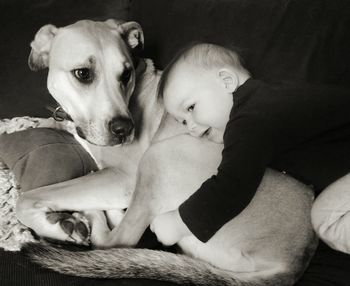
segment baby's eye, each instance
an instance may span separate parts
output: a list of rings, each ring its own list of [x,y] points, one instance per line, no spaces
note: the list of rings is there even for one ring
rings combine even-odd
[[[195,104],[193,104],[187,108],[188,113],[189,112],[192,112],[194,110]]]

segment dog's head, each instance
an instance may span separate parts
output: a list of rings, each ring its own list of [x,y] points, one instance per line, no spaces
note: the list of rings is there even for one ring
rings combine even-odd
[[[34,40],[31,44],[32,49],[28,61],[30,68],[35,71],[44,68],[49,67],[47,85],[51,94],[60,105],[70,116],[75,123],[78,134],[91,143],[98,145],[114,145],[131,142],[134,136],[134,126],[132,117],[128,108],[129,101],[135,86],[135,70],[133,54],[143,47],[143,33],[139,24],[135,22],[120,22],[113,20],[108,20],[104,22],[97,22],[84,20],[62,28],[58,28],[52,25],[45,25],[37,33]]]

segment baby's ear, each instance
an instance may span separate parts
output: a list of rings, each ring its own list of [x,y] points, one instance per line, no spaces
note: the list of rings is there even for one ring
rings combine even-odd
[[[223,87],[224,88],[229,92],[231,93],[235,91],[238,87],[239,82],[238,79],[238,75],[235,73],[226,69],[220,69],[218,72],[218,76],[221,83]]]

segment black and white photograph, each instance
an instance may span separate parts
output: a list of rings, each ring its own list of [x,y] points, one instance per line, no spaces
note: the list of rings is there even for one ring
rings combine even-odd
[[[168,286],[185,285],[208,286],[350,286],[350,0],[0,0],[0,216],[0,286]]]

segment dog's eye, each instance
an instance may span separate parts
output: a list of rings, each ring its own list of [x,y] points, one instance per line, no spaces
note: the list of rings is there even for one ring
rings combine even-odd
[[[81,68],[73,70],[74,77],[75,76],[80,82],[85,83],[91,83],[93,79],[93,73],[91,69],[87,68]]]
[[[120,76],[120,80],[125,87],[128,83],[130,79],[132,74],[131,69],[124,69],[123,73]]]

